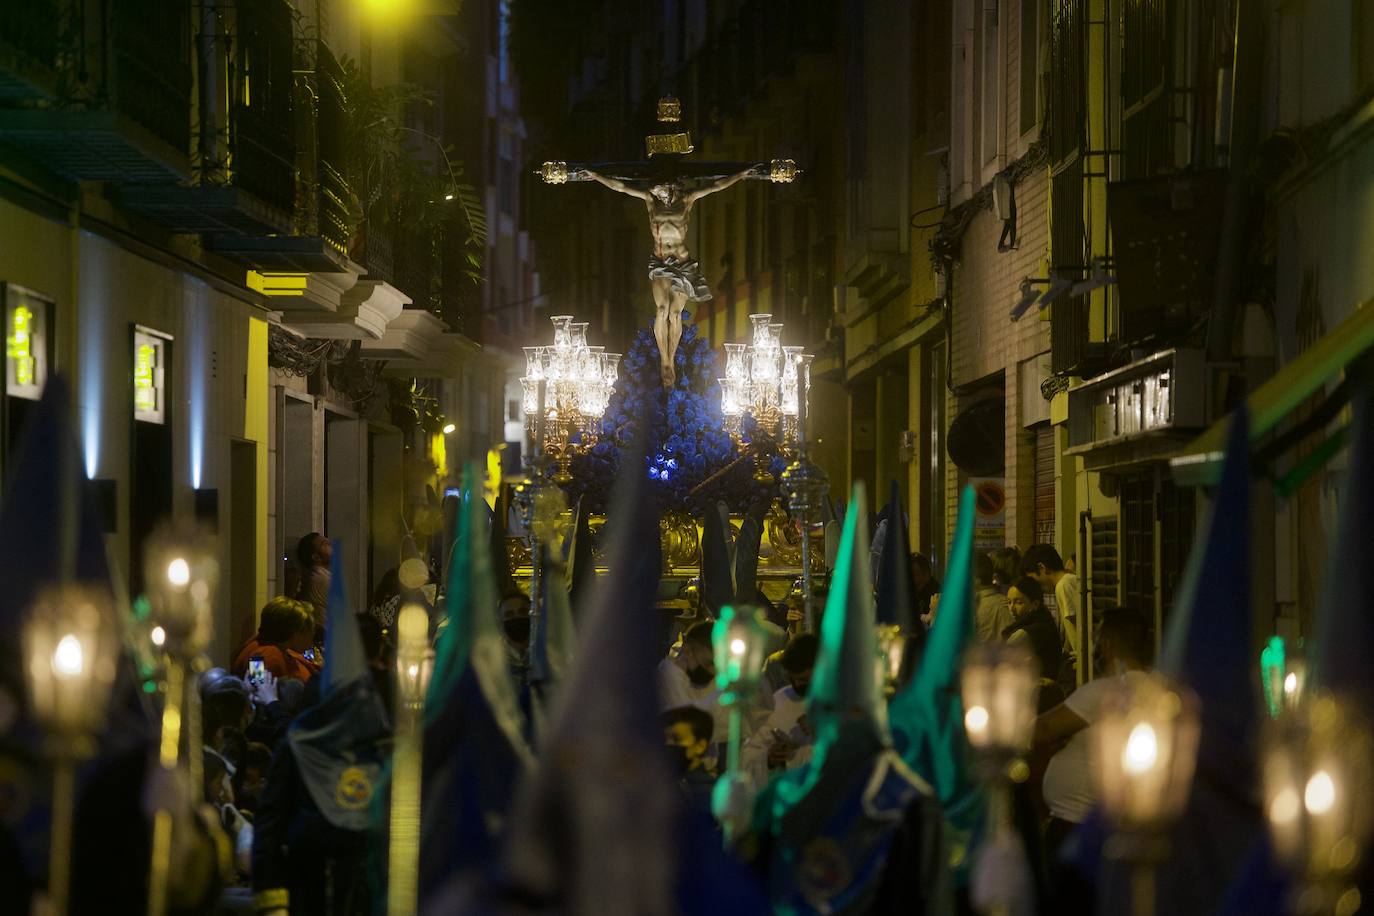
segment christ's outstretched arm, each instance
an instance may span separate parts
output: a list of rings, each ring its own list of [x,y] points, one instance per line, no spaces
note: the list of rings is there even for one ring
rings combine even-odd
[[[716,181],[695,190],[685,195],[685,200],[690,204],[694,203],[704,197],[727,188],[748,177],[754,177],[767,178],[767,170],[761,171],[761,166],[751,166],[735,174]]]
[[[582,169],[582,174],[610,189],[646,201],[650,199],[650,195],[647,191],[638,189],[621,180],[604,176],[590,169]]]

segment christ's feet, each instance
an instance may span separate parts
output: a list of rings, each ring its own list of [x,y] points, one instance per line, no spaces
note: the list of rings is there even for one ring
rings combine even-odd
[[[672,365],[663,365],[661,368],[661,379],[664,388],[671,389],[675,383],[675,372]]]

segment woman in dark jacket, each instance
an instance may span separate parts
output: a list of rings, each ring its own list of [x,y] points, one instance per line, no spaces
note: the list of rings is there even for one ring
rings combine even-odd
[[[1062,701],[1063,695],[1056,682],[1063,663],[1062,640],[1057,621],[1044,604],[1042,588],[1033,578],[1022,576],[1014,581],[1008,591],[1007,602],[1014,621],[1002,631],[1002,637],[1010,645],[1025,645],[1039,662],[1041,683],[1039,707],[1042,712]]]

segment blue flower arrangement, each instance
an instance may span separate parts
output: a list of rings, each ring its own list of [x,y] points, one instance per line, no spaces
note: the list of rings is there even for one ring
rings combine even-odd
[[[657,418],[648,432],[648,452],[643,470],[653,482],[662,510],[682,510],[696,515],[718,500],[724,500],[733,511],[743,512],[750,504],[776,496],[777,486],[761,487],[753,479],[753,461],[744,460],[695,494],[694,489],[739,458],[739,452],[726,430],[721,412],[716,355],[684,311],[683,332],[675,358],[676,382],[670,390],[662,388],[658,349],[651,327],[640,329],[626,354],[602,421],[598,442],[571,462],[574,479],[566,488],[570,501],[584,495],[592,512],[604,512],[614,476],[622,471],[622,452],[630,447],[644,422]],[[776,457],[772,464],[775,476],[782,471],[783,461]]]

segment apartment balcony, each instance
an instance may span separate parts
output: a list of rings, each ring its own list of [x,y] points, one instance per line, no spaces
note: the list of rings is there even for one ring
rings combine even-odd
[[[78,0],[69,6],[50,0],[0,4],[0,105],[0,143],[12,147],[50,171],[71,180],[131,183],[179,182],[189,178],[192,69],[192,4],[180,0],[129,0],[100,4]]]
[[[294,120],[293,21],[289,0],[238,0],[221,40],[200,44],[198,65],[205,69],[233,72],[237,77],[222,92],[202,101],[202,111],[209,114],[199,142],[200,173],[195,184],[142,184],[122,187],[116,196],[120,204],[174,233],[241,236],[290,234],[296,222],[296,141]]]
[[[29,0],[0,5],[0,103],[5,105],[51,99],[55,95],[59,73],[58,64],[59,39],[61,23],[58,0]]]

